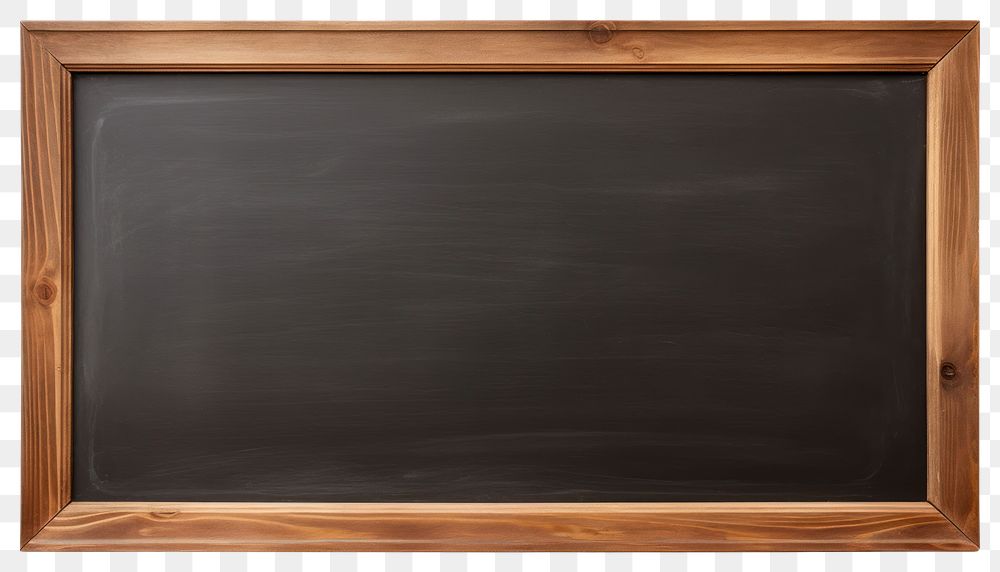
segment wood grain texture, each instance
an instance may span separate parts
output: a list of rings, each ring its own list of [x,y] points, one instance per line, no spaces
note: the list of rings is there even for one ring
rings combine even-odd
[[[705,23],[681,26],[639,22],[503,23],[494,26],[483,23],[316,23],[271,25],[239,23],[214,24],[108,23],[28,23],[47,50],[72,71],[123,70],[169,71],[173,70],[426,71],[855,71],[927,71],[967,32],[972,23],[961,22],[902,24],[821,23],[811,27],[801,24],[743,23],[710,27]]]
[[[68,204],[70,83],[68,72],[25,32],[22,36],[23,143],[22,302],[23,335],[21,543],[26,542],[69,501],[70,489],[70,309],[69,208]]]
[[[814,31],[835,30],[904,30],[909,31],[932,30],[961,30],[967,33],[976,25],[976,21],[929,20],[925,21],[891,20],[855,21],[641,21],[626,20],[616,22],[576,20],[528,21],[515,20],[511,21],[24,21],[24,27],[33,31],[96,31],[117,30],[121,31],[192,30],[260,30],[271,31],[294,30],[318,30],[323,31],[352,30],[378,31],[395,30],[425,31],[442,30],[474,31],[479,30],[516,30],[571,31],[587,30],[599,24],[613,24],[620,30],[668,31],[673,30],[790,30]]]
[[[972,550],[976,547],[928,503],[696,503],[674,504],[419,504],[125,503],[97,503],[73,502],[26,547],[30,550],[134,550],[239,551],[248,550],[327,551],[587,551],[879,550]]]
[[[927,305],[928,499],[977,544],[979,539],[978,498],[978,109],[979,31],[978,26],[928,74],[927,212]]]
[[[976,132],[977,46],[977,29],[937,67],[933,67],[975,26],[975,22],[523,22],[509,23],[116,22],[25,22],[22,36],[24,213],[23,218],[23,376],[22,542],[27,550],[375,550],[489,549],[504,550],[879,550],[908,549],[975,550],[978,539],[976,431]],[[470,506],[408,505],[171,504],[69,503],[70,354],[69,153],[70,76],[64,65],[74,70],[113,71],[218,70],[332,71],[341,70],[783,71],[931,70],[928,113],[928,314],[929,475],[928,503],[677,505]],[[954,363],[956,375],[944,387],[940,383],[941,359]]]

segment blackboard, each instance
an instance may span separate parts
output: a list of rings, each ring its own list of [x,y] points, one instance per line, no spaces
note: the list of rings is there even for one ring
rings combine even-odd
[[[925,76],[920,74],[78,74],[73,79],[74,203],[73,500],[470,502],[925,500]]]

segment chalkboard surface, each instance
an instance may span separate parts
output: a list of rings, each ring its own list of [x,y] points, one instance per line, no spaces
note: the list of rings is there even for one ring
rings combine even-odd
[[[74,500],[496,502],[771,500],[925,500],[924,136],[925,76],[905,74],[150,74],[74,74]]]

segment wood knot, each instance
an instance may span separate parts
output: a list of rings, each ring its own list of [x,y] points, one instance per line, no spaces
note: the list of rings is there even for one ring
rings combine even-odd
[[[943,362],[940,367],[940,374],[942,381],[945,385],[953,385],[957,384],[958,372],[957,368],[952,362]]]
[[[180,511],[173,510],[175,511],[159,511],[151,512],[150,516],[155,519],[170,519],[178,515]]]
[[[57,289],[55,284],[48,277],[41,277],[35,284],[32,290],[34,297],[43,305],[47,306],[52,304],[56,300]]]
[[[645,54],[643,49],[642,48],[637,46],[632,48],[632,53],[634,57],[640,60],[644,59]]]
[[[613,23],[605,23],[601,22],[591,26],[588,32],[591,41],[597,44],[603,44],[608,42],[613,38],[614,34],[615,28]]]

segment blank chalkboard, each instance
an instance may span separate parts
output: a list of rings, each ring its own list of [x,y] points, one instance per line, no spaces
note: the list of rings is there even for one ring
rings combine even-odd
[[[925,79],[922,74],[254,74],[74,74],[73,498],[77,500],[467,502],[925,500]]]

